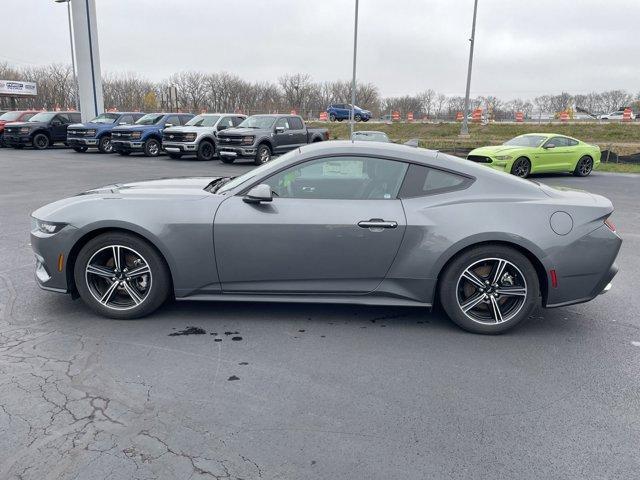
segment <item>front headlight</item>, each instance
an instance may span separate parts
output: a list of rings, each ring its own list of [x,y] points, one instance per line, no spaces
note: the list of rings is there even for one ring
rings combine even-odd
[[[496,160],[505,161],[512,159],[512,156],[508,155],[504,155],[500,156],[496,156],[495,158]]]
[[[21,133],[29,133],[31,129],[30,127],[21,127],[19,131]]]
[[[90,137],[94,137],[96,135],[97,131],[94,129],[90,129],[85,132],[85,136]]]
[[[184,136],[184,141],[188,142],[192,142],[196,140],[197,134],[195,133],[186,133]]]
[[[132,131],[131,138],[134,139],[140,139],[142,135],[142,132],[140,131],[134,131],[133,133]]]
[[[242,145],[252,145],[254,141],[255,137],[253,136],[246,136],[242,138]]]
[[[32,217],[32,230],[37,230],[43,233],[51,235],[57,233],[64,228],[67,224],[66,223],[43,221]]]

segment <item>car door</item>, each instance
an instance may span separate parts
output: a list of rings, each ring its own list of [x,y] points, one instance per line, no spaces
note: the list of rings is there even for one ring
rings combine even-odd
[[[276,122],[274,126],[274,134],[273,138],[274,148],[274,153],[282,153],[288,151],[295,142],[295,138],[290,126],[288,117],[281,117]]]
[[[532,174],[541,171],[545,172],[564,171],[567,169],[570,162],[572,148],[569,145],[568,138],[560,136],[554,136],[547,140],[538,150],[534,155],[535,160],[532,164]]]
[[[296,148],[307,144],[307,131],[303,122],[301,118],[297,116],[289,117],[289,123],[293,139],[293,143],[290,144],[288,150]]]
[[[51,121],[51,135],[54,142],[59,142],[66,141],[66,132],[68,126],[71,122],[68,115],[60,113],[56,115]]]
[[[224,201],[218,209],[214,223],[214,240],[217,266],[224,292],[291,293],[365,293],[373,291],[384,278],[396,255],[405,231],[406,223],[404,212],[398,193],[408,167],[406,163],[377,158],[341,156],[315,159],[285,169],[266,179],[255,181],[271,186],[273,202],[254,204],[243,202],[243,192]]]

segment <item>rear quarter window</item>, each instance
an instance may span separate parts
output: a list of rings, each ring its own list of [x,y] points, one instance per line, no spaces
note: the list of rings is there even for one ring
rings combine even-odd
[[[412,198],[425,196],[465,189],[471,184],[473,180],[466,176],[447,171],[420,165],[411,164],[408,170],[399,193],[399,198]]]

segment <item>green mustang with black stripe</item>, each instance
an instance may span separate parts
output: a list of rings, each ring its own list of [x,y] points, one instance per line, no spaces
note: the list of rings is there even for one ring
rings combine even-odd
[[[466,159],[486,165],[492,168],[525,178],[532,173],[543,173],[566,172],[572,173],[577,176],[587,176],[600,164],[601,152],[599,147],[564,135],[544,133],[532,133],[518,136],[498,146],[490,146],[474,149],[468,155]]]

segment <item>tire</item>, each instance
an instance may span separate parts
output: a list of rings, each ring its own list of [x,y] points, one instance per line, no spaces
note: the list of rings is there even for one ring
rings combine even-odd
[[[270,147],[266,144],[263,143],[258,146],[255,157],[254,161],[255,165],[262,165],[269,162],[271,158],[272,153]]]
[[[531,162],[525,157],[518,157],[512,165],[510,173],[521,178],[526,178],[530,175],[531,171]]]
[[[35,149],[42,150],[46,149],[50,146],[50,142],[49,138],[46,134],[42,133],[37,133],[33,138],[32,144]]]
[[[354,121],[356,122],[360,122],[362,119],[362,118],[360,114],[356,114],[354,117]]]
[[[234,157],[220,156],[220,160],[224,163],[226,164],[230,164],[234,163],[235,158]]]
[[[215,156],[216,152],[215,147],[210,141],[204,140],[200,142],[197,151],[197,159],[201,161],[208,161],[212,160]]]
[[[99,152],[104,154],[108,154],[113,152],[113,147],[111,143],[111,138],[109,135],[105,135],[99,140],[98,147]]]
[[[144,155],[148,157],[155,157],[159,156],[160,152],[160,143],[156,138],[151,138],[144,142]]]
[[[163,258],[149,243],[134,235],[117,232],[110,232],[98,236],[90,240],[80,251],[74,265],[74,277],[77,290],[84,303],[100,315],[117,319],[131,319],[145,316],[156,310],[168,299],[171,288],[171,282],[169,270]],[[120,267],[118,270],[115,260],[115,251],[119,251]],[[138,271],[137,275],[129,276],[134,270]],[[89,264],[95,267],[88,271]]]
[[[329,115],[329,119],[331,122],[335,122],[336,121],[336,117],[333,113]]]
[[[540,289],[539,280],[535,269],[529,260],[521,253],[513,248],[501,245],[482,245],[462,252],[451,261],[439,280],[439,299],[446,313],[453,322],[469,332],[487,334],[499,334],[511,329],[527,318],[535,307],[540,304]],[[495,280],[498,265],[503,265],[503,270]],[[472,278],[480,284],[475,284]]]
[[[584,177],[589,176],[593,169],[593,159],[589,156],[585,155],[579,159],[573,172],[573,175],[580,177]]]
[[[175,153],[167,152],[169,157],[172,159],[178,159],[182,158],[182,154],[178,153]]]
[[[88,148],[86,147],[73,147],[73,150],[79,153],[82,153],[86,152]]]
[[[117,153],[122,156],[128,156],[132,153],[128,151],[118,151]]]

